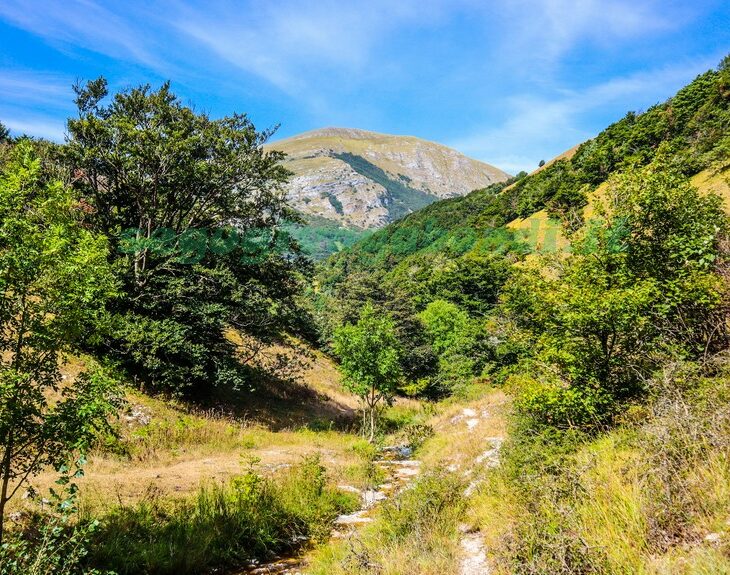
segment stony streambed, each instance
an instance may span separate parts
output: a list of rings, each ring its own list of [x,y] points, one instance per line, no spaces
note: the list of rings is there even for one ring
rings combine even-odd
[[[374,461],[385,473],[386,481],[373,489],[361,490],[349,485],[338,485],[340,490],[360,493],[361,505],[358,511],[340,516],[335,520],[331,538],[346,538],[360,526],[372,521],[372,513],[379,503],[388,499],[396,494],[420,473],[420,461],[410,458],[412,453],[409,447],[386,447],[381,450],[381,459]],[[267,563],[252,564],[237,572],[236,575],[301,575],[306,562],[306,555],[307,549],[303,548],[298,555],[286,557],[278,557]]]

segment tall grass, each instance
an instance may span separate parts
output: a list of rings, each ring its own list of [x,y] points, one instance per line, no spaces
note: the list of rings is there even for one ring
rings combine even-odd
[[[503,454],[503,467],[493,472],[477,497],[472,511],[498,561],[499,572],[525,574],[661,574],[730,573],[730,378],[726,364],[710,366],[672,366],[654,380],[652,400],[627,412],[622,426],[591,436],[570,432],[538,431],[516,426]]]
[[[458,560],[457,526],[464,512],[463,481],[455,474],[439,469],[435,469],[426,473],[394,498],[383,504],[373,523],[351,538],[318,550],[307,570],[311,575],[345,575],[368,574],[388,575],[403,574],[441,575],[445,573],[453,573]]]
[[[111,569],[120,574],[179,575],[199,573],[216,568],[227,568],[241,566],[252,559],[265,559],[294,549],[311,540],[323,539],[329,532],[332,522],[337,515],[355,508],[358,502],[352,495],[342,494],[328,485],[325,470],[317,457],[310,457],[288,471],[287,475],[276,480],[264,477],[252,466],[244,474],[225,485],[214,483],[202,486],[195,496],[181,499],[151,499],[129,506],[120,506],[109,513],[93,542],[90,563],[95,567]]]

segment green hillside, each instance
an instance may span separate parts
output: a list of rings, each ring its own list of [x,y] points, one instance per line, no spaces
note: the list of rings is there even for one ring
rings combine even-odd
[[[315,573],[378,573],[377,565],[408,565],[414,573],[448,572],[446,557],[474,544],[492,573],[617,574],[730,573],[728,419],[730,274],[728,243],[730,203],[730,56],[716,69],[701,75],[670,99],[642,113],[630,113],[593,138],[525,177],[431,205],[390,225],[327,260],[320,267],[312,309],[324,343],[337,342],[376,313],[390,320],[400,348],[401,393],[442,400],[449,408],[435,422],[435,435],[418,451],[433,466],[415,487],[417,495],[388,507],[361,539],[356,555],[337,543],[318,556]],[[481,383],[496,387],[510,396],[505,442],[501,430],[484,430],[483,420],[501,409],[476,391]],[[364,569],[350,569],[353,559],[365,557]]]
[[[480,325],[498,303],[503,285],[515,272],[515,265],[536,250],[546,252],[568,249],[567,240],[586,226],[586,214],[591,215],[594,207],[589,205],[598,190],[626,174],[652,166],[692,180],[703,192],[728,193],[725,179],[730,151],[730,85],[727,66],[702,74],[667,101],[638,114],[631,112],[595,137],[530,174],[477,190],[463,197],[442,200],[385,227],[328,259],[320,267],[314,308],[324,342],[340,323],[354,320],[365,299],[376,301],[398,319],[407,357],[403,367],[423,385],[441,388],[443,376],[431,349],[417,328],[419,315],[433,302],[447,301]],[[495,369],[504,361],[512,361],[512,351],[487,346],[475,354],[469,351],[468,369],[478,376],[488,363]],[[448,378],[457,379],[464,374],[451,374]]]
[[[354,271],[376,271],[390,269],[407,257],[422,253],[442,251],[450,256],[461,255],[513,219],[526,218],[543,209],[553,218],[566,224],[568,233],[581,223],[583,210],[590,194],[613,174],[631,167],[647,165],[660,154],[683,174],[692,176],[710,168],[718,173],[729,167],[730,141],[730,112],[728,108],[729,85],[721,72],[713,70],[699,76],[670,99],[642,113],[631,112],[565,157],[556,160],[526,177],[472,192],[466,196],[438,202],[380,230],[329,261],[327,273],[339,278]]]

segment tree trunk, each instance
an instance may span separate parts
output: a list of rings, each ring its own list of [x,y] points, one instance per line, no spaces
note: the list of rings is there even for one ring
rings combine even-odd
[[[375,406],[371,404],[370,409],[370,443],[372,443],[375,438]]]
[[[4,530],[5,508],[9,498],[7,496],[10,477],[10,468],[12,455],[13,443],[12,431],[10,431],[3,458],[2,465],[2,487],[0,491],[0,547],[3,542]]]

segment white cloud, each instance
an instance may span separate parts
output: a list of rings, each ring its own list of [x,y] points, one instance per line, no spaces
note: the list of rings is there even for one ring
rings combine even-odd
[[[156,43],[153,35],[144,33],[144,27],[139,25],[152,15],[130,3],[120,3],[127,13],[127,17],[121,16],[91,0],[67,0],[63,2],[45,1],[30,2],[22,0],[4,0],[0,5],[0,15],[12,24],[49,40],[77,46],[116,58],[120,58],[141,63],[157,69],[164,68],[163,63],[156,53],[154,47]]]
[[[492,6],[495,16],[500,18],[509,31],[502,44],[501,51],[515,64],[530,61],[539,67],[555,65],[564,56],[580,44],[596,44],[606,47],[617,41],[644,37],[680,26],[690,11],[687,7],[666,1],[646,0],[515,0],[500,2]]]
[[[302,97],[302,91],[322,89],[322,81],[328,74],[355,73],[370,65],[373,52],[388,35],[400,27],[416,22],[431,21],[442,13],[442,2],[431,2],[374,0],[367,5],[328,0],[315,3],[304,4],[300,2],[254,3],[247,9],[219,2],[206,5],[204,9],[181,7],[172,21],[174,26],[238,68],[261,77],[287,93]]]
[[[60,143],[64,141],[65,137],[65,130],[64,123],[54,118],[31,116],[32,117],[21,118],[11,117],[6,120],[1,120],[10,130],[13,136],[27,135],[39,138],[43,138]]]
[[[6,101],[43,104],[57,106],[69,103],[72,95],[72,80],[68,77],[56,74],[21,70],[0,69],[0,91]]]
[[[190,84],[196,91],[238,96],[256,91],[301,111],[300,126],[308,122],[366,125],[370,118],[383,119],[380,126],[393,122],[392,132],[404,129],[398,110],[408,117],[413,100],[426,93],[441,109],[458,108],[461,88],[472,121],[471,133],[450,143],[463,151],[512,171],[527,168],[593,135],[584,119],[593,112],[630,109],[663,98],[691,78],[691,74],[714,64],[692,62],[651,72],[607,79],[576,92],[569,87],[585,86],[571,65],[569,76],[561,70],[569,58],[591,67],[581,49],[600,54],[624,53],[636,42],[684,27],[703,6],[669,0],[443,0],[371,0],[367,3],[348,0],[270,0],[187,2],[179,0],[108,2],[89,0],[49,1],[0,0],[0,17],[65,48],[78,47],[126,61]],[[0,71],[0,93],[16,106],[16,123],[28,109],[42,107],[46,114],[58,99],[68,108],[72,99],[66,79],[27,75],[11,76]],[[43,120],[29,118],[24,125],[42,128]],[[458,79],[456,87],[449,83],[449,74]],[[0,106],[0,119],[9,110]]]
[[[637,108],[636,102],[643,102],[648,106],[663,100],[689,81],[697,74],[711,67],[716,62],[713,58],[687,62],[674,66],[612,79],[580,91],[562,91],[553,98],[520,94],[510,97],[504,104],[510,115],[509,119],[498,126],[485,126],[468,136],[454,140],[448,144],[461,151],[513,173],[523,170],[529,171],[535,168],[540,159],[548,160],[568,149],[596,135],[586,130],[581,120],[584,115],[624,103],[625,112]]]

